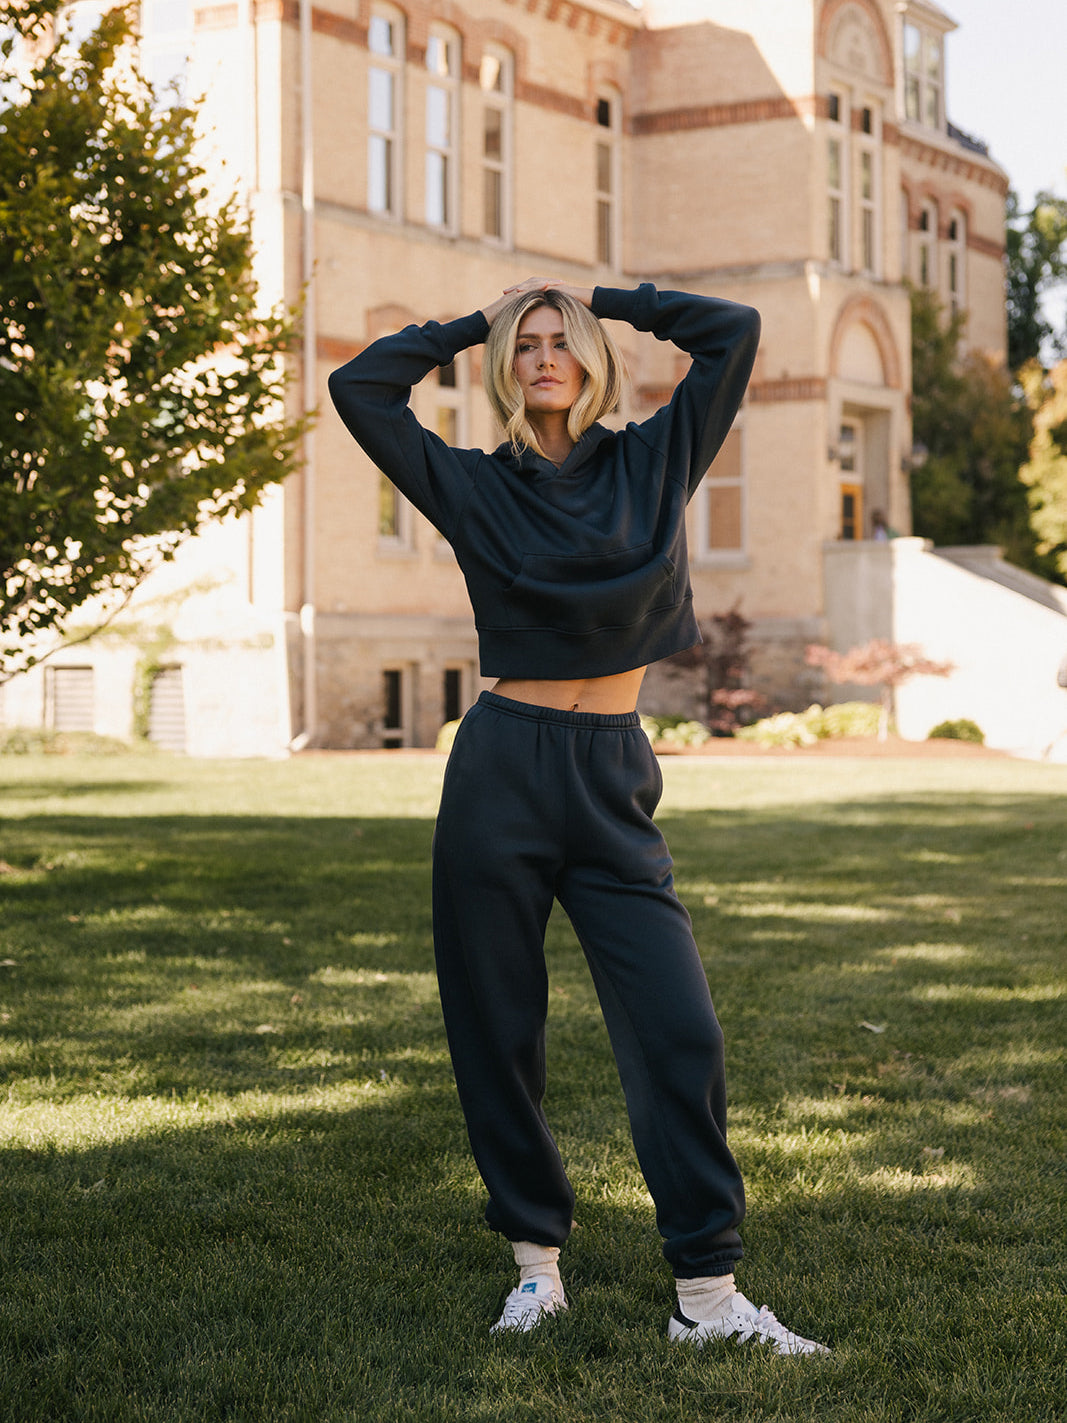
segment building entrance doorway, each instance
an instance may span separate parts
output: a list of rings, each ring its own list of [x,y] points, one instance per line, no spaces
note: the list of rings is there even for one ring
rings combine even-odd
[[[864,467],[863,428],[859,421],[850,419],[841,421],[838,444],[840,476],[839,518],[838,538],[844,541],[852,541],[864,538]]]

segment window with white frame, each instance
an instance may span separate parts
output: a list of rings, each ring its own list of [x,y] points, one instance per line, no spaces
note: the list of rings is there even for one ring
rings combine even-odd
[[[879,139],[880,116],[875,106],[867,104],[861,108],[858,142],[858,190],[860,263],[863,273],[878,275],[880,271],[880,190]]]
[[[482,230],[485,237],[506,244],[511,241],[510,202],[513,79],[514,75],[513,57],[508,50],[489,44],[483,54],[479,70],[479,78],[483,101],[482,118],[483,209]]]
[[[452,363],[438,368],[433,416],[433,427],[442,440],[450,446],[460,446],[466,441],[468,378],[467,352],[460,352]]]
[[[701,484],[695,502],[697,558],[710,561],[732,561],[744,556],[746,546],[746,502],[743,461],[744,451],[743,425],[735,424],[728,433],[724,442]]]
[[[367,204],[371,212],[396,218],[401,215],[401,130],[403,65],[405,49],[403,20],[398,12],[376,7],[371,12],[368,30],[370,61],[368,73],[368,155]]]
[[[458,189],[458,128],[460,61],[460,43],[458,37],[440,27],[433,27],[429,35],[426,52],[426,66],[430,77],[426,91],[425,217],[428,224],[450,230],[457,227]]]
[[[956,209],[951,212],[948,227],[947,258],[947,273],[948,303],[953,314],[957,313],[965,304],[966,217],[962,211]]]
[[[838,265],[845,265],[847,256],[847,195],[846,190],[848,115],[847,95],[834,91],[828,97],[827,177],[828,225],[828,255],[831,262]]]
[[[618,236],[620,175],[621,103],[618,94],[606,91],[598,97],[596,107],[597,137],[595,147],[596,183],[596,262],[609,266],[616,266],[619,262],[619,245]]]
[[[189,60],[193,39],[193,0],[142,0],[140,8],[140,55],[143,72],[160,98],[184,97]],[[93,10],[93,6],[76,6],[75,10]]]
[[[385,553],[408,552],[412,547],[412,507],[384,473],[378,472],[378,550]]]
[[[3,58],[0,67],[0,105],[5,106],[25,99],[26,95],[21,86],[20,80],[28,71],[31,61],[31,55],[19,29],[15,24],[0,19],[0,54]]]
[[[903,50],[905,114],[908,119],[932,129],[944,129],[944,61],[942,36],[906,20],[903,26]]]

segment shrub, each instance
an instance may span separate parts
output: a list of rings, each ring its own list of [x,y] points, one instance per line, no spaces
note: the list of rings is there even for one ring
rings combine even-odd
[[[653,744],[676,748],[694,747],[702,745],[711,738],[711,731],[703,723],[676,716],[641,716],[641,726]]]
[[[854,701],[827,706],[822,712],[820,737],[877,737],[882,709],[877,702]]]
[[[881,710],[878,704],[866,702],[847,702],[824,708],[815,703],[800,713],[785,712],[759,721],[751,726],[739,729],[735,734],[738,738],[769,746],[808,746],[821,739],[844,737],[875,737],[879,730]]]
[[[88,732],[64,732],[35,728],[15,728],[5,733],[0,733],[0,755],[92,755],[102,756],[127,755],[134,751],[154,751],[158,749],[145,742],[133,743]]]
[[[736,738],[767,746],[809,746],[821,738],[817,729],[822,713],[822,707],[814,705],[802,713],[783,712],[761,720],[750,726],[741,728],[734,733]]]
[[[985,740],[983,731],[972,719],[961,718],[953,720],[947,720],[940,723],[931,728],[927,735],[927,739],[952,739],[983,745]]]

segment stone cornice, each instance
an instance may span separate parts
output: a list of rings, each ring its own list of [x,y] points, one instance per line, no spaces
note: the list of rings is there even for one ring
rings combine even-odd
[[[966,150],[956,148],[947,138],[937,143],[920,138],[913,131],[901,127],[898,131],[898,140],[902,157],[916,161],[929,168],[973,182],[1006,196],[1010,184],[1007,175],[991,160],[983,160],[973,155],[968,156]]]
[[[620,0],[503,0],[508,4],[590,36],[600,36],[609,43],[629,47],[635,32],[645,24],[642,15]],[[361,44],[366,44],[367,32],[364,24],[324,8],[312,7],[312,30]],[[238,7],[235,0],[228,3],[197,7],[194,11],[194,28],[199,29],[220,29],[236,27],[238,20]],[[256,21],[279,21],[295,25],[299,23],[299,0],[253,0],[253,14]]]

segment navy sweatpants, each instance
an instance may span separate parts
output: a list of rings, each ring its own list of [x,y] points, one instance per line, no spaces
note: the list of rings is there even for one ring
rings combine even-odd
[[[434,839],[434,935],[441,1000],[459,1094],[476,1163],[490,1194],[487,1221],[509,1239],[561,1246],[571,1230],[574,1195],[541,1107],[546,1084],[545,1037],[548,991],[543,938],[554,897],[559,899],[575,929],[591,970],[623,1085],[637,1157],[655,1205],[666,1258],[679,1278],[729,1273],[742,1253],[737,1229],[745,1211],[742,1179],[725,1141],[726,1110],[722,1037],[687,913],[674,892],[670,855],[652,816],[663,788],[658,765],[636,714],[604,715],[539,708],[484,692],[461,724],[448,764]]]

